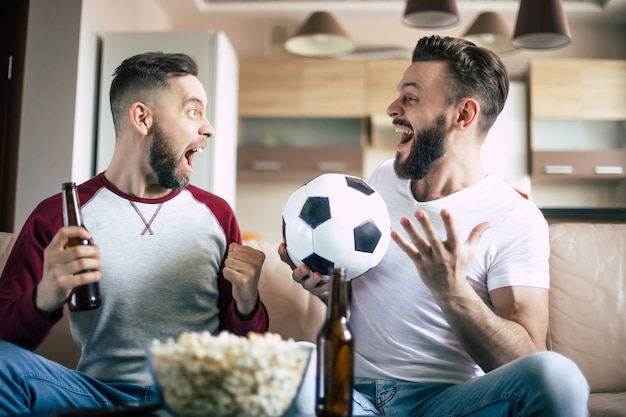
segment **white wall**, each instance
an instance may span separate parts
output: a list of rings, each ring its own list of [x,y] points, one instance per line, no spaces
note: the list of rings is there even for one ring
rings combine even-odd
[[[61,2],[52,2],[44,0],[30,0],[30,6],[26,48],[25,67],[18,166],[16,201],[16,230],[20,229],[26,217],[43,197],[60,191],[61,183],[71,179],[72,153],[74,137],[75,106],[77,91],[76,78],[78,58],[81,9],[81,0],[65,0]]]

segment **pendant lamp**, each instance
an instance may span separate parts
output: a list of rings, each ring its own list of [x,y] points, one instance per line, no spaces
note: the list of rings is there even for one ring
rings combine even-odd
[[[310,57],[332,57],[342,55],[351,52],[355,47],[353,42],[332,15],[323,11],[318,11],[311,14],[302,26],[298,29],[294,35],[285,42],[285,48],[290,52],[294,54]]]
[[[402,21],[405,25],[420,28],[438,28],[451,26],[459,22],[459,15],[455,0],[407,0],[404,16]]]
[[[489,11],[480,13],[472,24],[465,33],[463,37],[479,46],[486,48],[498,54],[502,54],[515,51],[516,49],[511,42],[511,31],[507,23],[502,15],[496,12]]]
[[[534,49],[552,49],[564,47],[571,42],[571,35],[567,19],[564,12],[561,0],[521,0],[518,13],[517,20],[512,42],[514,46],[519,48]]]

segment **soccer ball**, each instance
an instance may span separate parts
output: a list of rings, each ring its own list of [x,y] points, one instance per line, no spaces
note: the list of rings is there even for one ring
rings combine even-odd
[[[330,275],[331,268],[346,268],[346,279],[350,280],[363,274],[378,264],[386,252],[390,239],[390,220],[386,204],[380,195],[368,184],[360,178],[341,174],[328,173],[319,176],[297,189],[288,200],[283,210],[283,238],[286,244],[289,257],[296,266],[304,264],[323,275]]]

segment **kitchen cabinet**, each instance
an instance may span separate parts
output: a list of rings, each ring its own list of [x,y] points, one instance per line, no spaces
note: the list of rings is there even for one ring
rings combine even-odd
[[[530,74],[530,87],[531,119],[579,119],[582,115],[582,108],[580,74],[580,69],[560,61],[531,61]]]
[[[338,172],[360,176],[362,169],[362,146],[366,132],[364,119],[360,118],[272,118],[262,117],[254,118],[241,118],[237,168],[239,176],[252,177],[264,176],[273,177],[286,174],[309,178],[327,172]]]
[[[365,70],[362,61],[321,60],[309,60],[303,62],[302,75],[301,98],[300,108],[302,116],[319,117],[341,117],[362,116],[366,114],[364,106],[365,96],[364,82]]]
[[[568,176],[572,178],[621,178],[625,177],[626,173],[624,166],[626,159],[626,149],[618,149],[614,150],[561,151],[543,151],[534,153],[533,175],[539,175]]]
[[[397,84],[410,63],[409,59],[373,60],[303,59],[247,59],[240,62],[240,72],[239,114],[243,117],[251,116],[280,117],[288,116],[301,117],[368,117],[372,115],[385,115],[387,107],[397,96]]]
[[[374,60],[365,62],[366,74],[366,89],[367,93],[366,110],[369,115],[386,116],[387,107],[398,97],[397,85],[401,79],[404,72],[410,64],[410,60],[406,59],[394,59],[392,60]]]
[[[293,116],[298,117],[361,117],[365,115],[365,68],[362,61],[341,60],[283,59],[250,59],[240,61],[240,78],[239,113],[241,117],[252,116],[279,117]]]
[[[254,146],[239,147],[238,162],[238,171],[240,176],[245,177],[274,176],[285,175],[311,178],[324,173],[342,173],[351,175],[360,176],[362,169],[362,150],[358,147],[314,147],[306,149],[282,146],[276,147]]]
[[[626,61],[619,60],[563,59],[537,60],[530,62],[531,154],[532,175],[536,178],[581,179],[615,179],[626,178]]]
[[[298,60],[268,60],[256,59],[240,61],[239,78],[239,116],[276,116],[280,117],[291,116],[298,116],[300,111],[302,79],[301,81],[302,61]]]
[[[535,119],[607,120],[626,120],[626,61],[618,60],[560,59],[558,60],[539,60],[531,61],[531,116]]]

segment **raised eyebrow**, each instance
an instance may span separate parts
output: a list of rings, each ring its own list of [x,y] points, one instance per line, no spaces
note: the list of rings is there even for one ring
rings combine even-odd
[[[420,85],[414,82],[408,82],[400,85],[399,90],[403,90],[411,88],[413,88],[419,91],[421,90]]]
[[[201,107],[203,109],[205,109],[207,107],[207,103],[203,103],[205,102],[199,98],[195,97],[191,97],[186,99],[183,101],[183,107],[184,107],[191,103],[194,103]]]

